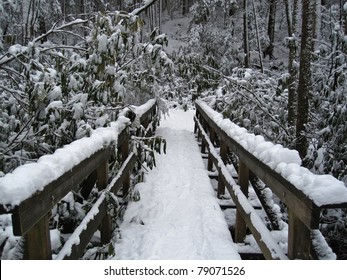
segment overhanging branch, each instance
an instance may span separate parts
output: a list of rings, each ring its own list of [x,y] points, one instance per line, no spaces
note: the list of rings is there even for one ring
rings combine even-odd
[[[149,8],[150,6],[154,4],[157,0],[146,0],[143,6],[139,8],[138,8],[131,12],[131,16],[132,14],[133,16],[138,15]]]

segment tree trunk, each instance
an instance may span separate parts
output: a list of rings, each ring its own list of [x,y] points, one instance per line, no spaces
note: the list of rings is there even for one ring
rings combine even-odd
[[[316,17],[315,32],[316,36],[315,37],[317,42],[319,42],[321,39],[321,30],[322,12],[322,7],[321,0],[316,0]]]
[[[255,7],[254,0],[252,0],[253,13],[254,17],[256,33],[257,44],[258,48],[259,60],[261,71],[263,74],[264,72],[263,61],[262,56],[262,52],[260,43],[259,30],[258,26],[257,15]]]
[[[318,21],[317,15],[318,11],[317,7],[318,5],[318,0],[314,0],[312,4],[312,9],[313,7],[314,11],[312,14],[312,38],[313,38],[317,39],[318,37],[317,31]],[[315,48],[315,40],[312,40],[311,45],[311,51],[314,52]],[[319,9],[320,7],[320,2],[319,4]]]
[[[124,5],[123,0],[117,0],[118,8],[120,11],[124,10]]]
[[[273,55],[275,38],[275,32],[276,14],[276,10],[277,0],[270,0],[269,14],[268,27],[268,34],[270,42],[268,43],[270,44],[269,49],[270,50],[268,54],[270,58],[270,59],[274,57]]]
[[[31,24],[33,16],[33,1],[35,0],[30,0],[27,6],[27,8],[26,10],[23,5],[23,9],[23,18],[26,19],[25,21],[23,37],[24,37],[24,44],[27,44],[29,41],[31,37]]]
[[[159,0],[159,5],[158,3],[159,7],[159,16],[158,20],[159,24],[158,23],[159,31],[160,35],[162,32],[162,0]]]
[[[249,44],[248,25],[248,9],[247,0],[243,0],[243,4],[244,10],[243,19],[244,35],[243,33],[244,49],[244,62],[245,68],[249,68],[250,64],[250,57]]]
[[[288,116],[287,120],[289,125],[292,126],[295,124],[296,111],[297,103],[297,69],[295,65],[295,61],[297,58],[297,43],[296,39],[297,27],[298,5],[298,0],[294,0],[293,5],[293,11],[290,10],[289,0],[285,0],[285,5],[287,21],[288,28],[289,44],[288,43],[289,50],[288,73],[289,73],[288,86],[288,106],[287,108],[288,112]]]
[[[104,13],[106,12],[106,8],[104,4],[101,0],[96,0],[95,3],[95,12],[99,12]]]
[[[311,86],[311,59],[312,43],[314,31],[313,28],[313,21],[315,12],[315,0],[303,0],[302,25],[301,53],[300,56],[300,70],[299,75],[298,96],[297,117],[296,126],[296,148],[300,154],[301,158],[305,158],[307,153],[308,143],[306,127],[307,127],[309,115],[309,97],[312,89]]]

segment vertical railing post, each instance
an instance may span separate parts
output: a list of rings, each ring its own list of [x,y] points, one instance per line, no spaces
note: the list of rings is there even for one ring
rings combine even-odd
[[[145,130],[148,128],[149,122],[149,116],[147,115],[143,122],[142,126],[146,129]]]
[[[307,227],[295,214],[290,208],[288,211],[288,255],[289,259],[301,259],[306,260],[311,258],[311,251],[312,247],[311,236],[311,230],[319,228],[319,219],[320,211],[317,207],[317,209],[312,209],[312,212],[307,215],[311,215],[311,229],[307,228]]]
[[[204,154],[206,153],[206,146],[207,142],[206,144],[203,136],[202,138],[202,130],[201,132],[201,153]],[[201,124],[203,128],[206,131],[204,132],[208,131],[206,129],[206,124],[205,120],[202,120]]]
[[[49,225],[49,221],[51,214],[50,212],[40,219],[41,220],[36,223],[33,228],[28,231],[25,236],[25,241],[24,254],[23,258],[27,260],[48,260],[52,259],[51,245]]]
[[[198,130],[198,126],[196,122],[195,121],[194,128],[194,134],[196,134]],[[196,114],[195,115],[197,120],[199,120],[199,110],[200,109],[196,108]]]
[[[241,188],[241,190],[246,197],[248,197],[249,177],[249,170],[247,166],[240,160],[239,162],[238,171],[238,183]],[[244,238],[246,237],[247,226],[239,211],[237,209],[236,215],[235,236],[235,242],[241,243],[244,242]]]
[[[129,136],[125,142],[124,142],[120,148],[120,150],[122,158],[122,162],[124,162],[127,158],[129,154]],[[123,183],[123,198],[126,198],[129,192],[130,184],[130,173],[127,173]]]
[[[211,151],[210,151],[208,156],[208,160],[207,167],[208,171],[212,171],[213,167],[213,161]],[[213,130],[211,126],[210,129],[210,138],[212,145],[215,142],[216,134],[214,130]]]
[[[228,147],[225,142],[221,139],[220,144],[220,156],[221,158],[224,163],[225,164],[227,160]],[[219,172],[218,185],[217,193],[217,197],[219,198],[223,195],[225,194],[225,185],[223,181],[221,172]]]
[[[104,216],[100,226],[101,242],[102,244],[106,244],[110,242],[111,238],[112,228],[111,218],[109,214],[107,212],[105,216]],[[104,161],[97,169],[97,185],[98,191],[102,191],[103,190],[107,187],[108,183],[108,161]]]

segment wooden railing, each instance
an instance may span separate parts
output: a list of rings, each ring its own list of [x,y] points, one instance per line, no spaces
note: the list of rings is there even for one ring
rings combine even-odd
[[[110,217],[107,210],[106,196],[108,191],[117,194],[121,189],[123,197],[127,195],[130,187],[130,174],[134,166],[136,158],[134,154],[129,151],[129,125],[119,132],[115,147],[114,143],[103,147],[102,149],[97,151],[89,157],[76,164],[72,169],[65,173],[42,189],[23,201],[12,210],[13,235],[25,237],[24,259],[51,259],[52,257],[49,224],[53,207],[71,191],[79,185],[81,195],[86,199],[96,183],[100,196],[82,221],[57,255],[57,259],[77,259],[81,257],[86,247],[97,229],[100,229],[101,239],[101,243],[106,244],[110,242],[113,228]],[[147,104],[143,105],[143,109],[138,117],[142,126],[147,129],[147,135],[151,132],[150,124],[154,119],[156,112],[156,105],[155,100],[150,100]],[[115,178],[109,178],[109,160],[115,157],[115,152],[116,148],[121,156],[121,166]]]
[[[328,208],[347,208],[347,201],[324,204],[318,207],[315,202],[285,178],[275,171],[262,161],[244,148],[241,144],[236,141],[223,129],[217,123],[206,110],[206,103],[199,101],[196,105],[195,130],[198,134],[198,139],[201,143],[202,154],[208,149],[208,170],[212,171],[214,167],[218,172],[218,187],[217,196],[219,197],[224,194],[226,187],[237,208],[236,222],[234,238],[236,242],[243,242],[248,228],[251,232],[266,259],[313,259],[330,258],[335,256],[319,230],[319,219],[321,210]],[[259,179],[288,207],[288,251],[284,252],[277,243],[247,198],[249,186],[252,185],[256,193],[260,195],[259,199],[271,222],[273,228],[278,227],[278,218],[274,217],[273,208],[261,195],[264,191],[259,189]],[[228,155],[238,158],[238,162],[233,162],[238,174],[236,183],[226,167]],[[317,250],[317,246],[321,248],[329,248],[324,250]],[[220,149],[218,153],[215,145]]]

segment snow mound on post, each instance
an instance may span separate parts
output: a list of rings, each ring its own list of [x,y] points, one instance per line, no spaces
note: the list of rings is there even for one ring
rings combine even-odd
[[[56,150],[53,154],[43,156],[35,163],[26,164],[19,167],[12,172],[7,174],[0,179],[0,204],[5,205],[14,206],[18,205],[23,201],[38,191],[42,191],[45,186],[58,178],[78,164],[106,146],[117,142],[118,135],[120,134],[129,122],[129,118],[121,117],[115,122],[111,123],[110,127],[106,128],[99,128],[93,131],[91,137],[79,139],[64,147]]]
[[[222,115],[211,108],[203,101],[197,102],[207,115],[229,136],[249,152],[282,176],[300,190],[315,203],[318,207],[323,205],[347,203],[347,189],[343,182],[338,180],[330,175],[317,175],[312,173],[307,169],[301,166],[301,160],[299,154],[296,150],[291,150],[278,144],[274,144],[265,140],[263,136],[248,133],[246,129],[240,127],[228,119],[224,119]]]
[[[142,115],[148,111],[149,111],[150,108],[156,103],[156,99],[152,99],[150,100],[144,104],[135,108],[135,113],[140,119]]]

